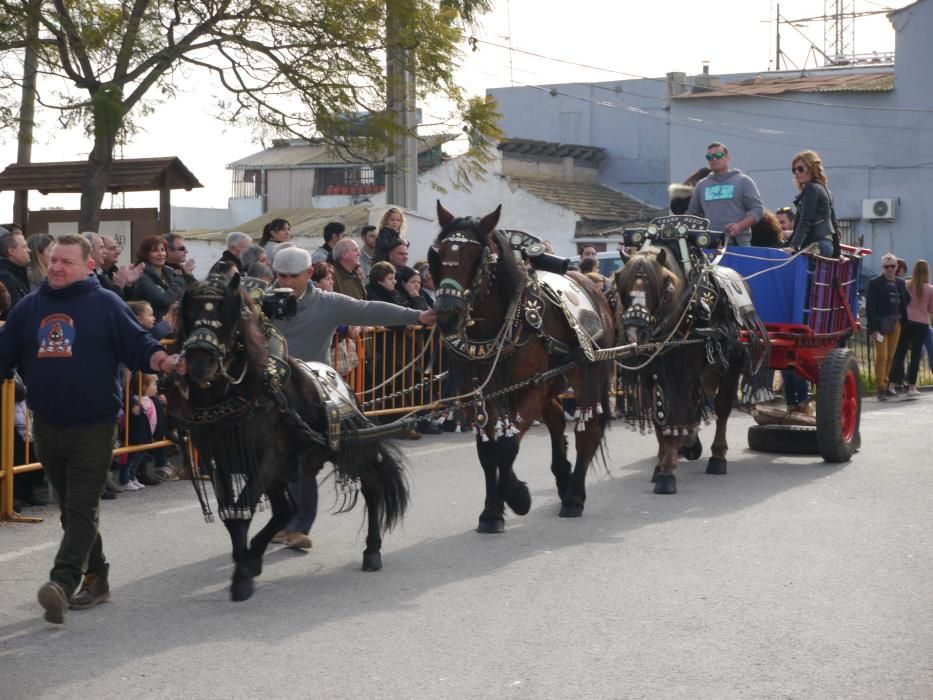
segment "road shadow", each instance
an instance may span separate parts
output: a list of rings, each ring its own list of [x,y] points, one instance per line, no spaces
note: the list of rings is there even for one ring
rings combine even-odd
[[[519,473],[535,470],[534,507],[524,519],[510,515],[503,535],[480,535],[474,532],[475,520],[445,527],[454,532],[394,548],[391,533],[386,538],[383,571],[373,574],[359,572],[361,548],[346,551],[346,565],[325,567],[310,556],[306,569],[292,575],[275,577],[275,567],[294,553],[276,549],[265,556],[266,576],[258,578],[256,594],[248,603],[230,603],[227,590],[232,569],[228,552],[154,574],[113,590],[117,602],[82,613],[70,613],[68,625],[56,629],[42,621],[33,602],[29,607],[31,619],[0,626],[0,665],[5,669],[0,687],[27,690],[35,698],[76,682],[75,670],[84,662],[115,667],[134,664],[147,656],[186,646],[249,642],[278,645],[313,628],[359,616],[405,610],[417,606],[420,597],[453,584],[483,579],[530,558],[581,545],[617,543],[637,529],[678,519],[715,520],[835,473],[846,465],[827,465],[815,457],[790,461],[733,448],[727,476],[705,475],[705,459],[679,464],[677,496],[654,496],[650,479],[653,457],[624,462],[624,451],[610,457],[609,471],[597,470],[588,482],[588,502],[582,519],[558,519],[559,504],[546,466],[520,463]],[[157,623],[158,631],[141,644],[141,627]],[[414,527],[428,528],[432,525],[410,516],[405,535]],[[428,488],[442,488],[443,475],[431,475]],[[413,516],[426,489],[419,487],[414,495]],[[226,548],[226,533],[219,527],[212,535]],[[354,527],[359,521],[349,515],[346,526]],[[41,673],[36,668],[36,659],[42,659]]]

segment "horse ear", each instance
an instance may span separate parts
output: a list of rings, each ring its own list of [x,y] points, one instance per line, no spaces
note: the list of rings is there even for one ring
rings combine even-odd
[[[499,220],[501,212],[501,203],[493,212],[485,216],[480,222],[482,227],[487,233],[495,230]]]
[[[666,263],[666,249],[660,246],[656,257],[659,264],[663,267]]]
[[[447,226],[451,222],[453,221],[455,217],[441,205],[439,198],[437,201],[437,212],[438,220],[442,228]]]
[[[440,265],[440,258],[436,247],[433,245],[428,249],[427,256],[428,266],[433,279],[438,280],[440,279],[441,270]]]

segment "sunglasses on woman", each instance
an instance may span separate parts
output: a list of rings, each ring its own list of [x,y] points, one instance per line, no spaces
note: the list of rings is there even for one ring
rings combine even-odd
[[[797,173],[803,173],[807,172],[807,168],[803,165],[799,165],[792,168],[792,172]]]
[[[709,153],[705,155],[706,160],[709,161],[715,160],[719,160],[723,159],[727,154],[723,152],[717,152],[711,154]]]

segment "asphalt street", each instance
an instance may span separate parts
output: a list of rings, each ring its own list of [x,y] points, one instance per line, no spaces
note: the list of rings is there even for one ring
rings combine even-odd
[[[705,461],[680,464],[677,496],[654,496],[649,480],[657,443],[615,423],[608,435],[609,466],[592,471],[583,519],[559,519],[545,428],[534,428],[522,445],[516,469],[533,491],[533,508],[523,519],[509,514],[504,535],[474,533],[483,498],[483,481],[470,434],[450,434],[402,444],[409,461],[412,501],[405,523],[385,537],[382,572],[362,573],[362,510],[332,515],[329,485],[322,487],[322,511],[313,531],[314,548],[305,554],[273,546],[252,600],[232,604],[227,590],[232,569],[226,532],[220,523],[205,524],[190,483],[167,483],[103,503],[102,531],[111,566],[112,601],[88,611],[70,613],[63,627],[45,623],[34,595],[47,576],[60,534],[52,508],[43,524],[0,527],[0,699],[103,698],[933,698],[933,437],[933,394],[912,402],[863,403],[862,450],[847,464],[826,465],[817,457],[768,455],[745,450],[749,417],[737,414],[730,425],[729,475],[704,475]],[[712,437],[711,425],[701,432],[707,446]]]

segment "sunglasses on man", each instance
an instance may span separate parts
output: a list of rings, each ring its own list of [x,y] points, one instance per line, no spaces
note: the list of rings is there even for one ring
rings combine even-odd
[[[724,158],[727,154],[721,151],[719,152],[706,154],[705,157],[707,161],[720,160]]]
[[[185,246],[180,246],[171,249],[172,252],[187,252],[187,250]]]
[[[776,212],[776,214],[791,214],[793,211],[791,207],[787,206],[779,208]]]
[[[882,266],[885,269],[896,269],[897,265],[895,264],[886,264]]]

